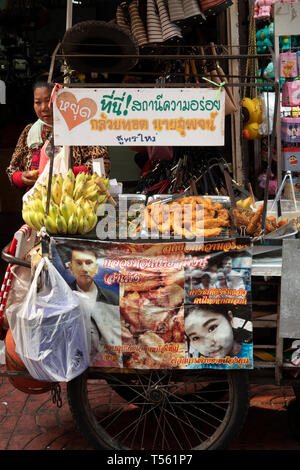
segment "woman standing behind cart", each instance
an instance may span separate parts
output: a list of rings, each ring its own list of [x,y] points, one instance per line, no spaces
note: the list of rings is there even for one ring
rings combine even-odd
[[[49,101],[53,85],[43,82],[38,82],[33,86],[34,109],[38,119],[34,124],[29,124],[25,127],[20,136],[10,162],[10,164],[6,171],[10,180],[15,186],[23,188],[29,188],[33,186],[39,174],[39,168],[41,149],[52,132],[53,122],[53,117],[52,106],[49,108]],[[92,162],[94,158],[103,158],[107,178],[110,173],[110,158],[107,148],[102,146],[72,146],[73,169],[75,176],[81,171],[92,171]]]

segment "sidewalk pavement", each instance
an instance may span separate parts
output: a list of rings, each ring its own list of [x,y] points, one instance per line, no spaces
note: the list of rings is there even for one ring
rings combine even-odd
[[[93,450],[77,429],[72,417],[68,404],[65,384],[61,384],[62,396],[62,407],[58,408],[52,401],[50,393],[39,395],[29,395],[17,390],[11,385],[6,377],[0,377],[0,450],[82,450],[86,451]],[[300,450],[300,444],[292,434],[288,426],[287,415],[287,406],[294,398],[293,388],[287,387],[281,387],[270,385],[251,385],[251,401],[248,416],[244,427],[240,434],[231,445],[228,450]]]

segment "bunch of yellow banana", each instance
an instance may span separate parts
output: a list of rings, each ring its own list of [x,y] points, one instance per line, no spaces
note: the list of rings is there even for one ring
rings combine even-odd
[[[236,204],[238,208],[243,209],[250,209],[251,204],[252,200],[251,202],[251,197],[249,197],[245,199],[238,200]]]
[[[84,234],[92,230],[97,223],[97,218],[96,211],[99,205],[107,202],[107,195],[103,188],[109,189],[109,179],[100,176],[95,173],[92,175],[84,172],[80,172],[75,179],[74,172],[70,169],[64,178],[61,174],[53,175],[51,187],[51,198],[50,198],[48,215],[46,215],[46,211],[48,184],[48,179],[45,185],[38,183],[31,198],[23,203],[22,215],[25,222],[38,232],[44,226],[49,234]],[[99,187],[99,180],[102,184]]]

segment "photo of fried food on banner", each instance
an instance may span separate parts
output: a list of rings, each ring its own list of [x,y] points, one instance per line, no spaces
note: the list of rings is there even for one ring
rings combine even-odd
[[[171,368],[172,356],[180,351],[184,352],[184,270],[152,269],[150,270],[140,269],[135,271],[137,282],[120,283],[120,309],[124,367],[135,368]]]

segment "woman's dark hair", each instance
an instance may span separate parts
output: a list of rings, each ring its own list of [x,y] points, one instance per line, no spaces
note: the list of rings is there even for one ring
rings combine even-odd
[[[191,312],[199,310],[207,312],[214,312],[223,315],[230,323],[231,319],[229,315],[228,311],[231,311],[234,318],[236,311],[236,307],[232,305],[221,305],[215,304],[211,305],[207,304],[201,304],[195,305],[185,306],[184,313],[185,319]],[[232,328],[235,341],[239,343],[244,342],[248,343],[252,343],[253,339],[252,332],[240,327],[237,328]],[[190,340],[187,337],[188,345]],[[246,324],[248,320],[244,320]]]
[[[51,92],[54,86],[55,85],[44,80],[39,80],[35,82],[33,86],[33,93],[36,89],[41,88],[46,88]]]

